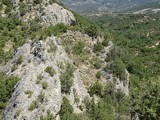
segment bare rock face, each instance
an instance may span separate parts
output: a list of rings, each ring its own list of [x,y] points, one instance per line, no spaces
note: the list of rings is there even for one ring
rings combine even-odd
[[[64,8],[58,4],[54,2],[50,2],[49,0],[42,0],[40,3],[40,0],[35,3],[35,1],[31,0],[27,1],[29,0],[18,1],[20,0],[12,0],[12,4],[14,8],[14,10],[17,16],[18,17],[24,21],[27,22],[34,20],[35,18],[39,18],[41,24],[45,26],[55,25],[59,23],[64,23],[66,25],[71,25],[75,23],[75,18],[73,14],[73,13],[68,10]],[[24,9],[25,11],[25,12],[23,11]]]
[[[78,106],[82,105],[84,99],[89,96],[83,84],[78,70],[72,63],[72,62],[61,45],[56,44],[61,40],[53,36],[48,38],[44,41],[30,41],[19,48],[11,60],[4,66],[0,68],[0,71],[4,71],[11,76],[11,74],[19,76],[21,79],[17,84],[10,100],[4,112],[3,119],[4,120],[39,120],[41,115],[46,115],[48,110],[54,115],[56,116],[60,110],[63,95],[66,96],[69,100],[74,109],[77,113],[81,112]],[[74,83],[71,89],[70,94],[61,94],[61,87],[60,76],[64,69],[67,64],[70,64],[75,67],[75,71],[74,70],[73,77]],[[48,66],[53,68],[55,72],[53,76],[52,76],[47,72],[45,70]],[[75,102],[77,98],[80,99],[78,103]]]
[[[123,80],[119,80],[119,77],[116,81],[115,89],[116,91],[120,90],[127,96],[129,96],[129,79],[130,75],[127,70],[125,72],[126,76],[126,80],[121,81]]]
[[[43,25],[44,24],[48,26],[51,25],[55,25],[59,23],[63,23],[67,25],[71,25],[74,24],[75,20],[74,16],[73,15],[70,11],[67,10],[55,3],[56,4],[49,5],[46,7],[45,7],[44,11],[45,15],[41,17],[43,21]]]

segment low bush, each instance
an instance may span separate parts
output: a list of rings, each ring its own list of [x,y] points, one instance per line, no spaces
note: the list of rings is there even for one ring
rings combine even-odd
[[[56,74],[55,70],[51,67],[48,66],[45,70],[45,72],[49,73],[49,75],[53,77],[54,75],[55,74]]]
[[[102,51],[104,48],[102,44],[103,43],[97,42],[98,43],[94,45],[93,51],[96,52],[102,52]]]
[[[16,62],[17,65],[21,64],[23,61],[23,57],[21,56],[19,56]]]
[[[101,97],[103,93],[103,88],[102,84],[97,81],[94,85],[90,86],[89,89],[88,93],[92,96],[95,94],[96,95]]]
[[[97,69],[101,68],[102,64],[102,63],[98,58],[94,60],[93,59],[93,64],[96,69]]]
[[[68,64],[65,70],[65,72],[60,75],[61,85],[61,89],[62,93],[69,93],[70,91],[70,89],[73,84],[73,78],[72,80],[74,69],[72,65]]]
[[[47,116],[43,116],[43,115],[40,116],[40,120],[56,120],[54,116],[53,115],[50,110],[47,110]]]
[[[33,110],[38,108],[39,106],[39,101],[36,100],[31,103],[29,108],[28,109],[28,110],[33,111]]]
[[[28,95],[28,98],[31,98],[33,93],[34,92],[30,90],[26,90],[28,91],[24,91],[26,92],[24,93]]]
[[[9,76],[4,73],[0,73],[0,111],[5,108],[6,104],[11,96],[13,92],[14,88],[14,87],[16,84],[20,79],[18,77],[14,76]]]
[[[47,89],[48,85],[49,84],[45,81],[41,83],[43,89]]]
[[[76,43],[75,42],[73,49],[73,53],[77,55],[81,54],[85,46],[84,42],[80,41]]]
[[[102,74],[99,70],[96,74],[96,78],[100,79]]]

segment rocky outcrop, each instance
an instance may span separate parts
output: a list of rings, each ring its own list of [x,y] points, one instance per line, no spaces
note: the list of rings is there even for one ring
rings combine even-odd
[[[65,9],[57,4],[51,4],[53,5],[48,5],[48,6],[44,8],[43,13],[44,11],[45,15],[41,17],[43,21],[43,24],[47,25],[47,26],[59,24],[57,23],[63,23],[67,25],[71,25],[75,23],[75,19],[72,13],[69,11]]]
[[[58,4],[54,2],[49,2],[51,1],[47,0],[38,1],[38,3],[33,2],[35,1],[29,0],[31,1],[26,0],[22,1],[16,0],[12,0],[12,4],[14,8],[14,10],[17,16],[24,21],[27,22],[34,20],[35,18],[39,18],[41,24],[45,26],[55,25],[59,23],[64,23],[66,25],[73,25],[75,22],[75,18],[73,14],[73,13],[68,10],[64,8]],[[23,11],[23,15],[22,13]]]
[[[118,78],[117,78],[115,86],[115,90],[117,91],[120,90],[127,96],[129,96],[129,79],[130,75],[128,71],[126,70],[125,69],[125,73],[126,79],[125,80],[121,80]]]
[[[78,70],[72,63],[72,62],[61,45],[57,44],[62,40],[53,36],[48,38],[44,41],[29,41],[17,50],[17,51],[11,60],[4,66],[0,68],[0,72],[1,71],[7,72],[8,75],[12,75],[11,74],[19,76],[21,79],[17,84],[10,100],[5,111],[4,110],[3,120],[39,120],[40,116],[47,114],[47,111],[50,110],[52,114],[57,115],[60,109],[61,104],[63,96],[66,96],[69,100],[75,111],[77,113],[81,112],[78,106],[82,105],[84,99],[89,96],[83,84]],[[74,70],[73,77],[74,83],[71,89],[70,94],[61,94],[61,87],[60,76],[64,69],[67,64],[70,64],[75,67],[75,71]],[[45,70],[47,66],[52,67],[55,72],[53,76],[46,72]],[[75,98],[79,100],[77,104]],[[31,106],[36,108],[31,108]]]

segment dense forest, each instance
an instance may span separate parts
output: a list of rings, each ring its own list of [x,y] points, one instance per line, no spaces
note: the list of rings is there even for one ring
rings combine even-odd
[[[160,76],[160,39],[160,15],[158,14],[143,15],[123,14],[117,15],[107,15],[100,17],[94,19],[97,24],[105,34],[108,39],[113,41],[116,45],[115,50],[108,55],[107,61],[117,61],[115,62],[123,64],[130,74],[130,106],[129,104],[131,116],[135,113],[140,115],[140,119],[144,120],[145,119],[150,119],[155,120],[160,119],[159,115],[160,105]],[[117,65],[118,69],[122,68],[122,65]],[[112,71],[115,73],[117,71]]]

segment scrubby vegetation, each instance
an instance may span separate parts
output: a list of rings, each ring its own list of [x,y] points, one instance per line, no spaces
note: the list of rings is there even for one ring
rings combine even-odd
[[[63,120],[80,120],[80,119],[77,115],[73,113],[73,108],[70,104],[69,100],[65,97],[63,97],[62,103],[60,111],[60,119]]]
[[[73,49],[73,53],[77,55],[80,55],[82,53],[85,46],[85,43],[81,41],[80,41],[76,43],[75,42]]]
[[[49,84],[45,81],[44,80],[41,84],[43,89],[47,89],[48,85]]]
[[[37,108],[39,107],[39,101],[36,100],[32,102],[29,107],[28,110],[32,111]]]
[[[109,34],[115,45],[115,48],[108,54],[105,61],[110,63],[110,67],[108,69],[116,76],[123,80],[125,79],[125,69],[127,69],[131,75],[130,78],[130,97],[129,102],[131,103],[127,105],[130,110],[126,113],[124,110],[125,103],[121,103],[117,104],[116,108],[119,108],[115,111],[120,114],[123,110],[123,114],[131,115],[131,118],[134,119],[135,115],[139,115],[140,120],[149,119],[154,120],[159,119],[159,108],[160,110],[158,99],[159,101],[160,97],[157,93],[159,90],[160,85],[156,82],[160,79],[159,78],[160,73],[159,68],[160,64],[159,59],[159,45],[160,33],[158,32],[160,29],[160,14],[154,14],[152,15],[118,15],[114,16],[110,15],[106,15],[95,19],[96,23],[101,27],[102,31]],[[113,94],[113,92],[107,90],[109,94]],[[108,44],[103,41],[102,45]],[[115,96],[122,96],[121,93]],[[113,97],[111,101],[114,101]],[[121,118],[123,116],[118,116]],[[126,99],[122,100],[125,101]],[[124,98],[126,97],[121,97]]]
[[[72,65],[70,64],[69,63],[66,67],[65,71],[60,75],[61,85],[61,89],[62,93],[69,93],[72,85],[73,85],[73,77],[72,79],[73,75],[74,69]]]
[[[55,70],[51,67],[48,66],[45,70],[45,72],[46,72],[51,76],[52,76],[53,78],[54,74],[56,74]]]
[[[97,81],[94,85],[90,86],[89,91],[89,93],[92,97],[94,94],[98,96],[102,96],[103,88],[102,84]]]
[[[121,120],[134,119],[135,115],[139,115],[139,120],[156,120],[160,119],[160,81],[160,41],[160,14],[148,15],[131,15],[127,14],[123,15],[105,15],[101,17],[92,18],[92,22],[75,13],[76,21],[73,25],[69,27],[62,23],[44,28],[40,23],[40,19],[37,17],[29,22],[28,24],[20,20],[12,13],[13,7],[10,0],[1,0],[0,2],[6,6],[4,11],[9,17],[0,17],[0,65],[4,65],[12,56],[14,52],[18,47],[23,45],[28,39],[43,40],[52,35],[59,36],[59,37],[68,30],[77,31],[87,34],[94,39],[99,35],[104,35],[104,41],[98,42],[94,45],[92,51],[96,54],[89,59],[92,68],[99,72],[95,73],[95,78],[100,80],[89,87],[88,92],[91,96],[96,96],[97,99],[85,100],[86,110],[83,114],[77,115],[73,113],[73,109],[66,97],[63,98],[60,113],[59,112],[61,120]],[[108,72],[112,73],[114,77],[120,78],[120,80],[126,80],[126,69],[130,73],[129,96],[125,96],[121,91],[115,91],[115,85],[114,80],[105,84],[101,84],[102,73],[100,72],[104,62],[98,56],[103,52],[105,45],[106,47],[111,39],[114,44],[114,48],[107,54],[105,61],[107,63],[107,68]],[[4,110],[9,99],[19,78],[14,76],[9,76],[4,73],[0,73],[0,116],[2,110]],[[60,76],[62,94],[63,93],[69,94],[73,83],[73,75],[74,69],[72,65],[68,64]],[[66,41],[63,41],[66,46],[67,53],[80,57],[82,62],[85,62],[86,58],[85,53],[90,54],[84,42],[82,41],[77,41],[73,43],[73,47],[71,49],[66,45],[70,45],[70,40]],[[37,99],[31,103],[28,109],[31,111],[39,107],[39,104],[44,102],[46,96],[41,92]],[[15,71],[23,61],[23,57],[21,56],[13,63],[11,71]],[[28,9],[26,5],[22,0],[19,7],[21,16],[24,16]],[[38,77],[35,84],[40,84],[44,90],[48,88],[48,83],[42,80],[42,77]],[[54,120],[54,117],[49,110],[46,116],[41,115],[40,120]],[[52,78],[56,73],[52,67],[47,67],[45,70]],[[28,98],[32,97],[33,92],[29,90],[24,91]],[[34,5],[42,3],[42,0],[33,0]],[[49,52],[55,51],[57,49],[54,45],[50,47]],[[54,0],[50,0],[51,4],[58,1]],[[16,116],[20,115],[20,111],[17,111]],[[2,9],[3,5],[0,5],[0,9]],[[9,44],[9,49],[5,46]],[[96,23],[92,23],[94,19]]]
[[[43,115],[40,116],[40,120],[55,120],[55,118],[49,109],[48,111],[47,109],[47,116],[43,116]]]
[[[24,94],[28,95],[28,98],[31,98],[33,93],[33,91],[29,90],[28,90],[24,92],[26,93]]]
[[[4,73],[0,73],[0,111],[2,111],[5,107],[8,101],[11,96],[14,89],[14,87],[16,84],[20,79],[18,77],[12,76],[8,76]]]

